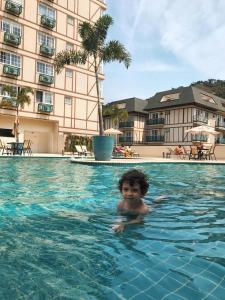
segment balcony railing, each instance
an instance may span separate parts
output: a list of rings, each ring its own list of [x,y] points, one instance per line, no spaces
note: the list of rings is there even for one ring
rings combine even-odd
[[[53,29],[54,28],[56,24],[56,20],[45,15],[42,15],[41,18],[41,25],[49,29]]]
[[[5,9],[7,12],[12,14],[18,16],[22,13],[22,5],[12,1],[13,0],[6,0],[5,7]]]
[[[223,128],[225,129],[225,122],[217,121],[216,123],[216,127]]]
[[[119,137],[119,142],[122,143],[129,143],[127,142],[132,143],[133,143],[133,137]]]
[[[3,68],[3,73],[8,75],[15,76],[19,76],[20,74],[20,68],[14,66],[8,65],[4,65]]]
[[[152,119],[146,120],[146,125],[161,125],[165,124],[165,118],[154,118],[156,119]]]
[[[40,74],[39,77],[39,82],[45,84],[45,85],[49,85],[53,84],[54,80],[54,76],[52,76],[44,74]]]
[[[52,57],[54,54],[54,48],[52,48],[47,45],[42,44],[40,47],[40,53],[46,56]]]
[[[218,137],[216,141],[216,143],[221,144],[225,144],[225,138],[223,137]]]
[[[53,112],[53,105],[50,104],[40,103],[38,105],[38,111],[40,112],[49,113]]]
[[[7,96],[3,97],[1,102],[0,103],[2,107],[6,108],[10,107],[15,108],[17,107],[17,102],[15,98],[11,97],[5,97]]]
[[[164,142],[165,138],[165,137],[161,135],[156,135],[158,136],[146,136],[146,142]]]
[[[208,119],[209,118],[198,115],[193,115],[193,122],[198,123],[203,123],[207,124],[208,123]]]
[[[119,124],[119,128],[123,128],[127,127],[131,128],[129,127],[134,127],[134,121],[130,121],[126,122],[120,122]]]
[[[208,140],[208,136],[206,135],[193,135],[192,137],[192,141],[196,141],[207,142]]]
[[[14,45],[15,46],[19,46],[21,42],[21,37],[17,35],[6,32],[4,34],[4,42],[8,44]]]

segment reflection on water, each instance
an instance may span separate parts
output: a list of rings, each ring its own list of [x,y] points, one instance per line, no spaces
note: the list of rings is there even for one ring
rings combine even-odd
[[[116,205],[121,196],[117,188],[118,180],[127,167],[93,166],[74,165],[65,160],[51,159],[19,159],[5,158],[0,160],[0,212],[1,216],[0,255],[1,272],[0,289],[0,299],[205,299],[223,299],[225,286],[225,249],[224,227],[225,171],[223,166],[164,164],[151,164],[139,167],[150,176],[150,190],[145,201],[151,205],[154,198],[164,195],[166,199],[155,206],[153,212],[146,217],[144,224],[128,228],[123,234],[115,234],[111,228],[117,218]]]

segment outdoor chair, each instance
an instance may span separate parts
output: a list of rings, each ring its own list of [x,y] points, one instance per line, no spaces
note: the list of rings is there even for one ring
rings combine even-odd
[[[31,140],[24,140],[23,147],[23,149],[22,149],[24,156],[27,152],[28,155],[32,155],[31,142]]]
[[[205,154],[205,159],[209,159],[209,160],[213,159],[216,160],[215,151],[215,145],[213,145],[205,152],[204,156]]]
[[[197,146],[195,146],[191,145],[190,147],[189,160],[192,159],[198,159],[199,157],[198,149]]]
[[[81,145],[81,148],[85,156],[93,156],[93,153],[92,152],[87,150],[87,146],[85,145]]]
[[[85,154],[81,146],[79,145],[75,145],[75,148],[78,154],[78,156],[84,156]]]
[[[7,155],[11,155],[11,150],[12,150],[10,146],[6,145],[0,138],[0,150],[2,153],[0,154],[4,155],[5,152]]]

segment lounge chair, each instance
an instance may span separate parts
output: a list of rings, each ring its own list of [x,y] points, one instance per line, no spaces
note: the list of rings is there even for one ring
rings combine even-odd
[[[75,148],[78,154],[78,156],[85,156],[85,153],[80,145],[75,145]]]
[[[93,156],[93,153],[92,152],[87,150],[87,146],[85,145],[81,145],[81,148],[85,156]]]

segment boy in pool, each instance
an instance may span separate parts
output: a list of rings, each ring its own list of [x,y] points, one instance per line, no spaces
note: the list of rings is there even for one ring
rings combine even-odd
[[[119,182],[118,187],[121,193],[123,198],[118,204],[118,212],[122,214],[122,215],[126,215],[133,219],[129,220],[131,221],[123,222],[113,226],[113,230],[116,232],[123,232],[126,226],[132,224],[137,224],[143,222],[143,216],[148,213],[149,213],[150,209],[144,202],[143,198],[146,194],[148,190],[149,186],[148,180],[145,174],[135,169],[132,169],[123,174]]]

